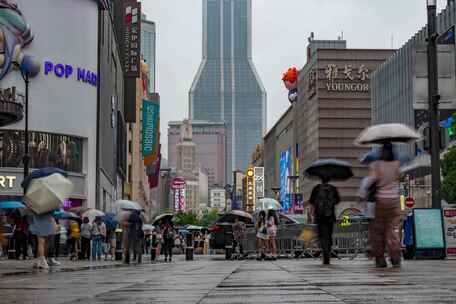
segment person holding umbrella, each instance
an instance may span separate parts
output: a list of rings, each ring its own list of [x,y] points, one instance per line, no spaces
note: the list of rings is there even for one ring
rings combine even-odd
[[[326,265],[330,264],[333,228],[336,220],[335,211],[335,207],[341,200],[337,188],[329,183],[330,180],[347,180],[353,176],[350,163],[333,159],[321,160],[317,161],[304,171],[309,178],[318,177],[322,182],[313,188],[309,202],[312,207],[315,221],[316,221],[319,239],[323,253],[323,264]]]
[[[393,143],[410,143],[418,140],[422,137],[416,131],[405,125],[401,124],[380,124],[366,128],[358,137],[354,143],[358,145],[382,145],[380,158],[371,163],[369,176],[371,181],[371,184],[375,186],[375,216],[372,236],[373,240],[373,255],[375,258],[376,267],[383,268],[388,266],[384,255],[385,247],[388,247],[389,254],[393,267],[401,267],[401,247],[399,234],[400,228],[400,213],[399,192],[400,160],[396,160],[393,149]]]

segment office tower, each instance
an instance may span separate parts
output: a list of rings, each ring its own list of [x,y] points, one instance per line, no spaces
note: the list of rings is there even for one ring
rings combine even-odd
[[[262,136],[266,127],[266,94],[252,60],[252,0],[203,0],[203,48],[202,61],[189,93],[189,102],[190,118],[193,120],[224,121],[227,129],[226,140],[226,180],[231,183],[233,171],[238,169],[243,170],[247,168],[251,151],[262,141]]]
[[[148,86],[149,94],[156,91],[155,83],[156,79],[156,26],[155,22],[149,21],[144,13],[142,15],[141,32],[141,53],[145,61],[149,67],[149,73]]]

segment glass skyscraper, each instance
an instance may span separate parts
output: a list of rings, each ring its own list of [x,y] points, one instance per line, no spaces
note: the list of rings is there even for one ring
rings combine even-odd
[[[145,61],[149,67],[149,93],[153,93],[155,92],[156,54],[156,26],[154,22],[147,20],[146,16],[144,13],[142,16],[141,31],[141,53]]]
[[[250,156],[256,145],[262,143],[262,137],[266,128],[266,93],[252,61],[252,0],[203,0],[203,49],[202,62],[193,82],[189,95],[190,118],[196,120],[217,121],[224,121],[227,129],[226,146],[226,176],[228,183],[232,178],[232,171],[246,169],[250,162]]]

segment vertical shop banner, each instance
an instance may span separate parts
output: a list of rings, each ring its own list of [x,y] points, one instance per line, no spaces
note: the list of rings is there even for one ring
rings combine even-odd
[[[123,57],[122,55],[125,76],[135,78],[140,77],[140,58],[141,52],[140,52],[141,22],[141,3],[129,0],[130,1],[124,1],[123,6],[123,35],[122,39],[123,51]]]
[[[290,198],[288,194],[289,184],[289,178],[291,171],[291,149],[283,151],[280,155],[280,164],[279,162],[280,170],[280,203],[284,211],[288,212],[291,207],[291,202]]]
[[[142,153],[144,160],[145,167],[153,164],[157,160],[158,156],[159,144],[158,140],[159,132],[159,120],[160,106],[158,102],[147,100],[143,100],[142,111]]]
[[[174,208],[176,212],[183,211],[185,211],[186,205],[185,195],[186,181],[181,178],[174,178],[171,184],[171,189],[173,190],[174,198]]]
[[[256,167],[254,168],[255,188],[255,196],[257,201],[262,198],[264,198],[264,167]]]
[[[456,208],[444,208],[443,214],[444,220],[444,228],[446,243],[446,255],[449,257],[456,257]]]

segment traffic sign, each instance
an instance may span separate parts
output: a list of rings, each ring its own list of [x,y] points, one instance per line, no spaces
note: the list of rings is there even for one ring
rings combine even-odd
[[[408,197],[405,202],[406,207],[409,208],[413,208],[415,203],[414,199],[412,197]]]

